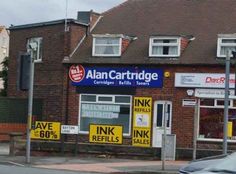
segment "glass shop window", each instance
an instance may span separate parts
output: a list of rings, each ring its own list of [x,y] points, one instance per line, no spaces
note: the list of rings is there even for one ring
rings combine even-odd
[[[85,133],[85,134],[89,133],[89,125],[92,124],[116,125],[119,125],[123,126],[124,135],[125,135],[129,136],[131,131],[131,117],[132,97],[130,96],[110,95],[82,94],[80,96],[79,121],[80,133]]]

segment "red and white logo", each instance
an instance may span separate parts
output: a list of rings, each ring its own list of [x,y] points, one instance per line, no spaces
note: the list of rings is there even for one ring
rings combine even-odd
[[[85,70],[83,66],[81,65],[72,65],[70,68],[69,72],[69,76],[71,80],[72,81],[77,83],[83,80],[83,79],[85,75]]]

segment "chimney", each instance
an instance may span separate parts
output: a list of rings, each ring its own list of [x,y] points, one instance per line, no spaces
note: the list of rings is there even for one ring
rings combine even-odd
[[[89,24],[90,24],[91,19],[91,15],[92,11],[79,11],[77,16],[77,20],[82,23]]]

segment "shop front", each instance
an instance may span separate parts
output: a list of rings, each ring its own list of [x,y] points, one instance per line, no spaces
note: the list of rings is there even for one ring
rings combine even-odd
[[[176,73],[175,78],[175,87],[182,88],[186,88],[186,90],[193,89],[194,95],[197,99],[198,107],[198,122],[196,123],[198,127],[198,142],[222,142],[223,137],[224,115],[224,98],[225,92],[224,88],[225,82],[225,74],[213,73]],[[229,93],[229,104],[228,102],[229,109],[228,132],[228,141],[236,144],[236,101],[233,90],[230,90]],[[230,89],[234,88],[234,84],[235,82],[233,73],[230,76]]]
[[[92,143],[120,144],[119,137],[118,135],[114,135],[115,133],[116,125],[122,127],[123,144],[131,145],[141,147],[161,147],[161,139],[163,131],[164,117],[164,107],[167,102],[168,106],[168,110],[170,117],[168,116],[167,133],[171,133],[171,119],[172,105],[171,101],[157,101],[153,100],[152,94],[152,89],[159,90],[163,88],[163,69],[137,66],[116,67],[77,65],[71,65],[69,72],[69,76],[71,81],[71,85],[75,87],[77,95],[79,99],[78,116],[79,134],[92,137],[97,140],[102,140],[94,142],[90,139],[89,142]],[[137,94],[137,90],[146,91],[145,95]],[[92,125],[98,126],[92,130]],[[119,143],[116,143],[116,138]]]

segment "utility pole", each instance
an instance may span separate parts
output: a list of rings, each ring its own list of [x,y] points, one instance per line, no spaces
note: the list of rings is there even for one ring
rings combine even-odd
[[[166,152],[166,129],[167,125],[168,111],[168,106],[167,102],[165,102],[164,109],[164,133],[162,137],[162,170],[165,170]]]
[[[228,112],[229,108],[228,110],[229,100],[229,85],[230,69],[230,62],[231,52],[228,48],[226,55],[226,59],[225,72],[225,90],[224,107],[224,129],[223,146],[223,154],[226,155],[227,155],[228,143],[227,145],[228,133]]]
[[[194,118],[193,125],[194,123],[193,136],[193,160],[196,160],[197,144],[197,132],[198,118],[198,109],[199,103],[198,105],[198,101],[197,99],[194,109]]]

